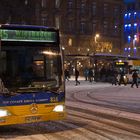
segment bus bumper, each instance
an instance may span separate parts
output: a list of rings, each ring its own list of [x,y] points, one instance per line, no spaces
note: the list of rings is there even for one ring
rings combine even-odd
[[[0,126],[7,125],[17,124],[32,123],[46,121],[61,120],[65,119],[66,115],[66,112],[51,112],[47,114],[35,114],[23,116],[15,116],[1,117],[0,120]]]

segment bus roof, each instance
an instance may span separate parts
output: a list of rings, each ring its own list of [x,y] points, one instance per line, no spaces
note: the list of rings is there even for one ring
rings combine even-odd
[[[140,57],[136,56],[129,56],[117,54],[102,53],[96,53],[94,54],[95,53],[87,55],[77,54],[75,54],[65,55],[69,57],[79,58],[94,57],[98,58],[99,59],[115,60],[120,60],[118,59],[127,60],[140,60]]]
[[[35,25],[26,25],[12,24],[0,24],[0,28],[3,29],[15,29],[28,30],[45,30],[50,31],[48,30],[52,31],[56,31],[59,30],[54,27],[41,26]]]
[[[96,52],[95,57],[97,57],[108,58],[106,57],[113,59],[117,59],[115,60],[120,59],[133,60],[140,60],[140,57],[136,56],[131,56],[121,55],[117,54],[119,55],[115,54],[117,55],[113,54],[105,53],[97,53]]]

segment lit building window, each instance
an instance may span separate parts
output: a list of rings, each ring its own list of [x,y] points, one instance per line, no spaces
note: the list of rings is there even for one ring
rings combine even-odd
[[[137,23],[134,23],[135,28],[137,25]]]
[[[127,48],[124,48],[125,51],[127,51]]]
[[[125,29],[129,26],[127,24],[124,25]]]
[[[128,27],[131,28],[131,24],[129,24]]]
[[[127,38],[129,39],[127,40],[129,44],[131,41],[131,37],[130,34]]]
[[[68,46],[72,46],[72,39],[70,37],[68,40]]]
[[[130,20],[131,14],[131,13],[128,13],[128,17]]]
[[[134,35],[134,38],[137,38],[137,35]]]

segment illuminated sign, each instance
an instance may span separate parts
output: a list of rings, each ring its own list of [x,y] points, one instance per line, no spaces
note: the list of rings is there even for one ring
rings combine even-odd
[[[116,65],[124,65],[126,63],[122,62],[116,62]]]
[[[125,66],[129,63],[126,62],[115,62],[116,66]]]
[[[33,42],[56,42],[57,40],[56,36],[57,34],[56,32],[52,31],[38,31],[22,30],[14,30],[0,29],[0,37],[1,41],[18,41]]]

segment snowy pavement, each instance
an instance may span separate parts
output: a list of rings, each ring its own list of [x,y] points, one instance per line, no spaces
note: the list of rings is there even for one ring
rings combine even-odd
[[[109,83],[97,83],[93,81],[91,84],[89,81],[84,81],[84,77],[79,77],[79,80],[81,84],[77,86],[75,86],[75,80],[73,76],[70,80],[71,81],[66,81],[66,92],[67,90],[70,92],[76,92],[83,91],[83,93],[73,95],[78,99],[84,101],[88,100],[88,102],[94,98],[101,100],[103,99],[107,103],[113,102],[113,103],[121,105],[131,109],[131,111],[130,112],[123,110],[119,110],[117,111],[110,108],[97,107],[93,109],[95,110],[98,112],[105,112],[105,113],[114,115],[127,118],[138,121],[140,121],[140,86],[139,88],[133,87],[135,88],[131,88],[129,83],[127,86],[122,85],[120,86],[113,86]],[[69,106],[79,106],[85,109],[90,110],[93,108],[93,105],[90,105],[86,106],[82,103],[76,102],[70,102],[66,100],[66,104]],[[89,93],[92,99],[86,99],[86,97]],[[103,89],[102,92],[103,93],[98,93],[99,88],[100,90]],[[106,91],[104,90],[108,88],[111,91]],[[65,94],[68,95],[65,97],[69,98],[69,95]],[[119,91],[123,90],[123,93]],[[87,92],[86,90],[87,88]],[[96,93],[93,93],[94,92]]]
[[[28,124],[23,124],[11,126],[5,126],[0,128],[0,140],[140,140],[140,89],[135,88],[131,88],[130,85],[124,86],[125,85],[119,86],[113,86],[109,83],[101,83],[91,82],[85,81],[83,77],[79,77],[80,85],[75,86],[74,76],[69,80],[71,81],[66,81],[66,106],[67,116],[65,120],[59,121],[55,121],[43,122]]]

